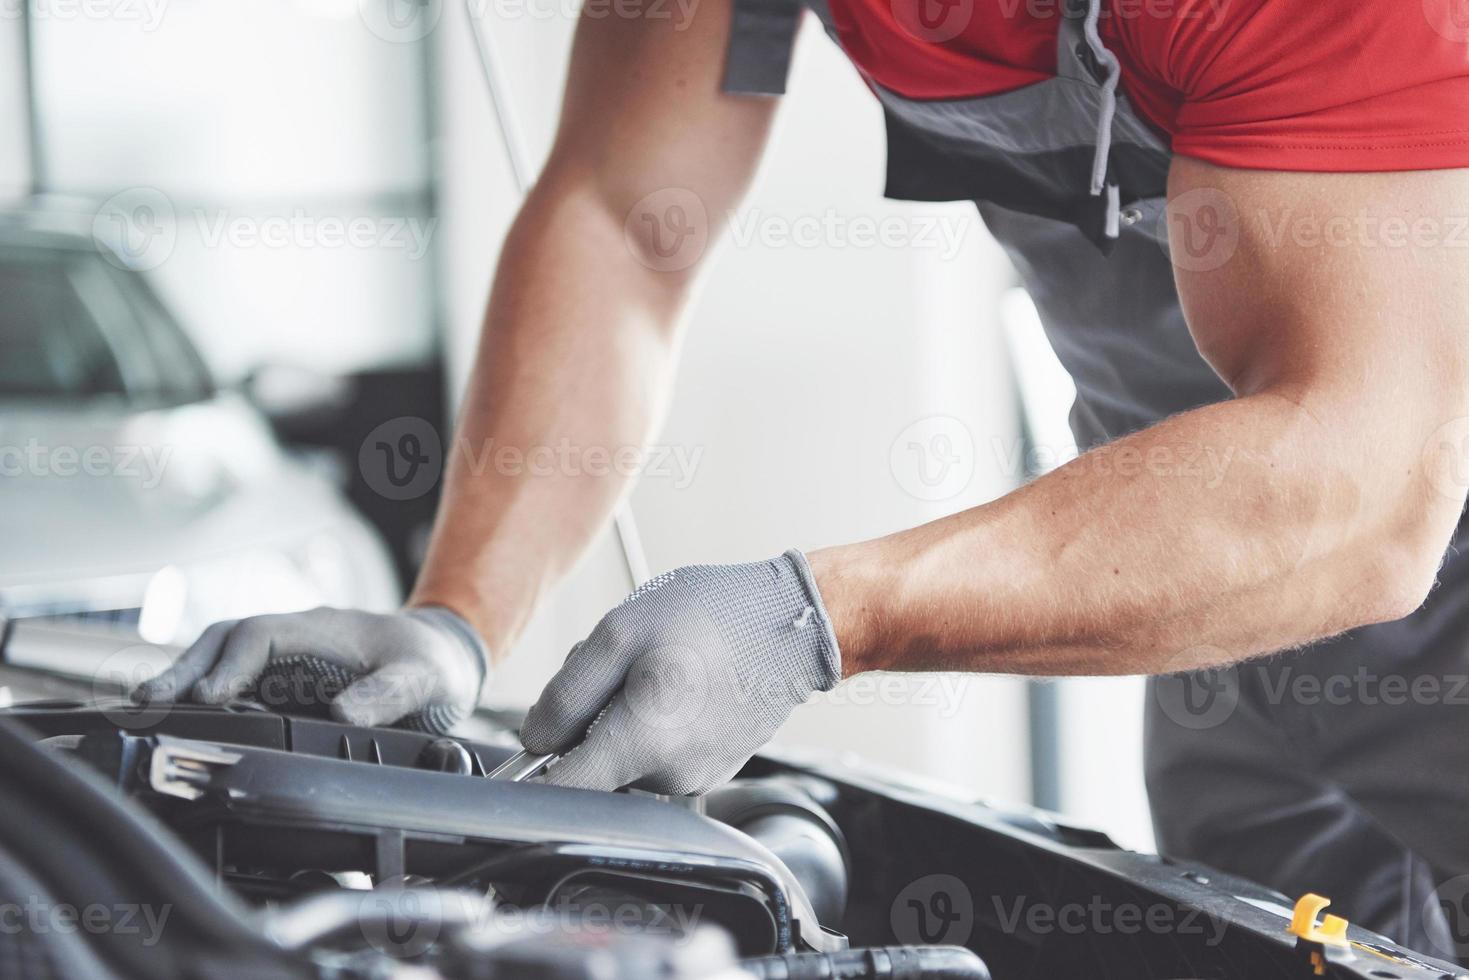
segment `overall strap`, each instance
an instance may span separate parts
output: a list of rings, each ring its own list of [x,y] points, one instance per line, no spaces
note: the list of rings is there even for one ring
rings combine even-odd
[[[801,11],[801,0],[733,0],[733,9],[722,90],[731,94],[784,95]]]
[[[1058,75],[1096,87],[1098,91],[1097,127],[1090,187],[1090,194],[1099,200],[1102,234],[1106,240],[1116,240],[1120,233],[1120,192],[1117,183],[1108,177],[1114,122],[1117,111],[1117,91],[1122,68],[1116,57],[1102,42],[1098,30],[1102,0],[1065,0],[1058,38]]]

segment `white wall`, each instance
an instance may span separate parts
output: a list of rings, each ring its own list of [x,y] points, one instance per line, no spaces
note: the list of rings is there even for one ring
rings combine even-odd
[[[994,311],[1007,270],[970,208],[905,206],[880,200],[884,153],[879,110],[845,60],[808,24],[771,152],[748,203],[762,233],[743,246],[726,243],[693,314],[672,410],[660,442],[703,454],[691,486],[646,480],[632,500],[654,571],[693,561],[731,561],[765,557],[791,546],[812,547],[880,534],[994,497],[1013,480],[987,450],[991,434],[1014,437],[1013,400]],[[1029,792],[1023,685],[1003,678],[962,678],[947,688],[901,682],[896,689],[868,681],[800,710],[781,739],[847,750],[1003,799],[1024,800]],[[450,320],[460,379],[476,332],[495,250],[513,211],[515,198],[460,8],[450,4],[434,40],[439,69],[443,227]],[[572,644],[627,590],[608,537],[538,618],[494,691],[498,699],[529,702]],[[505,17],[502,4],[490,32],[508,67],[524,128],[539,160],[549,142],[572,23],[570,16]],[[768,233],[829,215],[840,221],[907,221],[914,240],[900,247],[774,245]],[[974,443],[956,465],[973,477],[950,499],[929,502],[911,494],[923,445],[957,425]],[[924,221],[941,222],[960,242],[956,255],[922,244]],[[910,425],[935,414],[958,420],[909,431]]]
[[[37,72],[50,182],[71,192],[110,193],[131,185],[153,185],[181,198],[281,199],[344,198],[415,192],[424,184],[426,165],[421,142],[408,139],[424,98],[418,47],[381,37],[367,27],[355,0],[141,0],[127,4],[98,4],[99,14],[66,13],[79,5],[40,3],[34,24]]]
[[[23,22],[19,16],[0,16],[0,198],[24,193],[29,185],[28,140],[25,101]]]
[[[1142,768],[1144,679],[1135,677],[1113,678],[1070,678],[1054,682],[1058,720],[1057,742],[1059,809],[1070,818],[1108,830],[1120,844],[1140,850],[1153,850],[1154,842]],[[1077,390],[1046,339],[1035,305],[1018,286],[1002,297],[1001,316],[1009,349],[1017,369],[1031,447],[1029,471],[1039,476],[1076,457],[1077,449],[1067,418]]]
[[[1142,851],[1151,851],[1156,847],[1148,809],[1142,762],[1145,680],[1137,677],[1108,677],[1104,678],[1071,678],[1058,682],[1060,703],[1061,809],[1069,818],[1106,830],[1121,845]]]
[[[220,377],[232,381],[262,362],[282,362],[334,373],[424,363],[432,352],[432,257],[402,225],[415,220],[431,246],[433,229],[424,222],[430,170],[424,140],[425,80],[421,48],[412,32],[397,32],[374,20],[376,6],[356,0],[140,0],[134,4],[34,4],[36,73],[47,189],[109,202],[128,212],[143,203],[166,236],[145,264]],[[363,235],[346,241],[338,229],[352,221]]]

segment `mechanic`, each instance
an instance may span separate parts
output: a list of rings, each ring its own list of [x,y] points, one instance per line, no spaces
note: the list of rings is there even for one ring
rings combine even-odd
[[[1469,248],[1469,27],[1448,0],[1368,0],[1350,5],[1259,0],[1016,0],[809,0],[882,104],[889,136],[888,195],[911,200],[973,200],[1025,279],[1058,354],[1077,382],[1073,424],[1086,455],[994,502],[876,540],[738,565],[681,567],[644,584],[577,645],[531,711],[521,737],[529,750],[564,754],[546,778],[565,785],[696,793],[728,779],[808,696],[868,670],[963,671],[1047,675],[1180,674],[1296,651],[1224,672],[1234,710],[1208,725],[1169,710],[1157,679],[1149,701],[1148,778],[1161,849],[1297,893],[1321,891],[1358,922],[1426,947],[1434,882],[1469,872],[1469,714],[1446,698],[1302,698],[1297,680],[1367,674],[1451,679],[1469,672],[1469,563],[1450,548],[1464,504],[1463,447],[1469,413]],[[671,382],[680,317],[708,255],[670,262],[672,233],[712,243],[752,178],[783,89],[800,0],[702,0],[691,17],[583,14],[555,149],[504,245],[457,444],[639,446],[649,438]],[[339,719],[377,725],[425,708],[450,721],[471,707],[487,671],[508,652],[539,600],[582,553],[629,487],[623,477],[501,475],[454,454],[427,563],[403,614],[325,610],[216,624],[141,696],[219,701],[242,689],[273,658],[319,653],[367,674],[333,704]],[[1228,459],[1221,471],[1166,460]]]

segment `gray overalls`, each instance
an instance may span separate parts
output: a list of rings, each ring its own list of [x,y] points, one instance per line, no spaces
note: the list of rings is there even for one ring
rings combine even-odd
[[[1469,833],[1459,832],[1469,800],[1469,561],[1456,559],[1465,532],[1462,524],[1438,587],[1422,610],[1404,620],[1226,671],[1152,680],[1148,688],[1146,772],[1160,851],[1258,880],[1294,898],[1313,890],[1334,899],[1333,911],[1428,953],[1451,959],[1469,955],[1469,877]],[[1071,0],[1060,28],[1057,77],[994,97],[916,102],[871,83],[886,112],[889,198],[927,201],[975,200],[987,225],[1009,254],[1038,307],[1051,344],[1077,385],[1072,424],[1079,446],[1089,447],[1230,394],[1195,349],[1179,305],[1161,216],[1171,152],[1116,89],[1121,68],[1096,33],[1101,0]],[[783,93],[801,0],[735,0],[725,91],[767,94]],[[806,0],[836,39],[825,0]]]

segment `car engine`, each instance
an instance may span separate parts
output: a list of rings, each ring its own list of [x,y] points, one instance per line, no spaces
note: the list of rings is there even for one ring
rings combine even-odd
[[[556,978],[890,978],[962,980],[1069,977],[1207,978],[1334,977],[1422,979],[1460,976],[1455,966],[1419,956],[1355,927],[1342,943],[1292,932],[1290,899],[1216,872],[1118,849],[1105,835],[1036,811],[1009,811],[920,789],[850,766],[761,754],[727,785],[697,799],[586,791],[486,777],[516,753],[515,716],[482,712],[452,736],[351,726],[269,710],[258,704],[137,706],[120,697],[26,700],[0,712],[0,909],[46,908],[30,928],[8,929],[0,914],[0,976]],[[1136,909],[1163,926],[1126,929],[1122,909]],[[129,931],[118,921],[126,908],[138,919]]]

